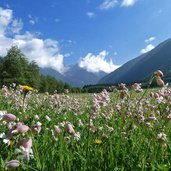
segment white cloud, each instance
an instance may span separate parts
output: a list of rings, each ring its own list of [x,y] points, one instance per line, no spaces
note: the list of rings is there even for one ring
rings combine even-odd
[[[69,57],[73,54],[71,53],[73,52],[64,54],[64,57]]]
[[[37,17],[33,17],[33,16],[29,14],[29,16],[28,14],[29,22],[32,26],[33,25],[37,22],[38,22],[38,18]]]
[[[32,26],[33,25],[36,23],[34,20],[29,20],[29,22]]]
[[[23,23],[21,19],[16,20],[18,19],[14,19],[11,25],[11,31],[14,33],[18,33],[22,30],[23,26]]]
[[[9,50],[13,43],[13,40],[10,38],[8,38],[4,36],[0,36],[0,56],[5,56],[7,52],[7,50]]]
[[[90,18],[94,18],[96,16],[95,13],[91,12],[87,12],[86,15]]]
[[[79,61],[79,67],[86,69],[89,73],[90,72],[96,73],[100,71],[105,71],[103,72],[109,73],[113,71],[119,67],[120,66],[118,66],[114,64],[113,63],[111,59],[109,62],[104,58],[108,55],[108,54],[109,53],[104,50],[102,51],[97,55],[93,55],[92,53],[89,53],[83,58]]]
[[[155,48],[152,44],[148,44],[145,48],[141,50],[141,53],[146,53],[150,51]]]
[[[128,6],[133,6],[137,0],[123,0],[121,6],[130,7]]]
[[[117,4],[121,4],[122,7],[127,7],[132,6],[139,0],[104,0],[104,1],[99,7],[99,9],[104,10],[108,10],[114,8]]]
[[[23,40],[20,36],[19,40],[16,36],[14,43],[25,53],[28,58],[29,56],[29,60],[33,60],[41,67],[49,67],[54,69],[61,73],[63,73],[65,72],[65,68],[63,63],[63,59],[64,57],[59,51],[58,42],[54,40],[50,39],[45,39],[45,40],[37,38],[33,36],[28,35],[28,37],[25,37],[24,35]]]
[[[61,54],[59,48],[58,42],[54,40],[50,39],[45,39],[38,38],[34,35],[28,32],[24,34],[15,34],[20,31],[22,23],[22,21],[13,19],[12,12],[13,11],[8,9],[8,10],[0,8],[0,56],[5,56],[7,52],[11,47],[13,45],[17,45],[22,51],[25,54],[29,61],[35,60],[34,61],[41,67],[50,67],[56,70],[61,73],[64,73],[66,68],[65,68],[63,63],[64,55]],[[8,35],[4,32],[7,28],[12,31],[13,35],[13,37],[8,37]]]
[[[102,10],[108,10],[114,7],[115,7],[118,2],[118,0],[104,0],[104,2],[98,7]]]
[[[7,28],[7,27],[11,21],[12,19],[12,10],[10,9],[2,9],[0,6],[0,36],[3,36],[4,35]]]
[[[147,39],[146,38],[145,43],[149,43],[155,40],[157,38],[155,37],[151,37]]]

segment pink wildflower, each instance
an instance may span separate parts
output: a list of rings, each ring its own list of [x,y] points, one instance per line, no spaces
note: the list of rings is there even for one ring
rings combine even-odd
[[[8,169],[12,169],[18,167],[20,164],[21,163],[17,160],[13,160],[9,161],[5,163],[5,167]]]
[[[67,123],[66,128],[68,132],[74,135],[75,133],[75,131],[72,124],[71,123]]]
[[[15,115],[11,114],[4,114],[3,116],[3,120],[8,122],[12,122],[16,120],[17,118]]]
[[[32,139],[31,138],[28,138],[24,139],[20,141],[19,141],[17,145],[20,146],[24,147],[26,149],[31,149],[32,145]]]
[[[54,135],[57,135],[61,133],[61,129],[58,127],[60,126],[54,125]]]
[[[29,127],[28,126],[23,124],[24,123],[19,122],[9,131],[8,136],[16,135],[27,132],[29,129]]]
[[[38,135],[40,133],[41,129],[41,124],[42,123],[38,122],[34,125],[33,126],[31,129],[34,134]]]

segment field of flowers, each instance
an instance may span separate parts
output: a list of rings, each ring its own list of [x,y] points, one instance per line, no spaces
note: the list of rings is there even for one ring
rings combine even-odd
[[[40,94],[30,87],[26,86],[22,86],[15,89],[11,85],[11,88],[3,87],[0,93],[0,170],[12,169],[16,170],[63,171],[78,171],[86,170],[93,171],[97,171],[141,170],[169,170],[171,167],[171,89],[165,86],[155,90],[146,89],[142,90],[140,84],[134,84],[129,90],[124,84],[120,84],[119,88],[111,87],[112,91],[110,94],[105,89],[99,94],[82,94],[78,95],[70,94]],[[158,75],[156,80],[160,86],[162,81]]]

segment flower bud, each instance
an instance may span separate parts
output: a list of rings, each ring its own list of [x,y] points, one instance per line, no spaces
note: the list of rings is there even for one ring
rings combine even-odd
[[[66,128],[69,133],[74,134],[75,134],[75,131],[72,124],[68,123]]]
[[[24,123],[18,122],[9,132],[8,134],[9,136],[16,135],[27,132],[29,129],[29,127],[28,126],[23,124]]]
[[[38,135],[40,133],[41,129],[41,124],[42,123],[38,122],[34,125],[33,126],[31,129],[33,133],[33,134],[37,134]]]
[[[58,127],[60,126],[54,125],[54,134],[57,135],[61,133],[61,129]]]
[[[3,116],[3,120],[9,122],[15,121],[17,119],[15,115],[11,114],[4,114]]]
[[[163,142],[167,142],[167,137],[165,133],[162,132],[158,134],[157,137],[158,140],[163,143]]]
[[[49,123],[51,120],[51,118],[50,117],[46,115],[45,118]]]
[[[18,125],[16,128],[17,133],[24,133],[28,131],[29,129],[30,128],[26,125]]]
[[[167,118],[170,122],[171,118],[171,114],[170,113],[167,117]]]
[[[149,122],[157,120],[156,119],[156,117],[155,116],[151,116],[146,119],[149,121]]]
[[[28,138],[24,139],[20,141],[19,141],[17,145],[20,146],[24,147],[26,149],[31,149],[32,145],[32,139],[31,138]]]
[[[17,160],[12,160],[7,162],[6,161],[5,166],[8,170],[9,169],[15,168],[19,166],[20,164],[21,163]]]
[[[157,85],[161,86],[162,87],[165,85],[163,80],[159,77],[157,77],[156,80]]]
[[[158,70],[154,72],[154,75],[161,77],[165,76],[164,75],[162,71],[160,70]]]

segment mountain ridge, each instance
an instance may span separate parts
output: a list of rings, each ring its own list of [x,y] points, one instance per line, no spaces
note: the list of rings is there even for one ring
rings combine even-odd
[[[92,84],[96,84],[102,77],[106,75],[106,73],[102,71],[98,73],[96,73],[88,72],[86,69],[82,68],[79,67],[78,64],[74,64],[69,66],[67,71],[63,74],[62,74],[55,70],[50,68],[40,68],[40,73],[44,75],[49,75],[54,77],[58,80],[60,80],[64,82],[66,82],[72,85],[73,86],[83,87],[83,86]]]
[[[98,83],[102,84],[109,83],[119,83],[123,82],[126,83],[133,82],[137,82],[147,78],[156,70],[160,69],[161,70],[164,72],[169,72],[169,71],[171,68],[171,38],[170,38],[161,43],[152,50],[133,59],[127,62],[119,68],[102,78]]]

